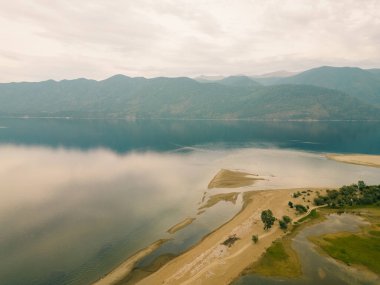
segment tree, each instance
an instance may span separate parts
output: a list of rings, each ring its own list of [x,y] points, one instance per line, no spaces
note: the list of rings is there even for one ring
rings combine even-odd
[[[272,211],[268,209],[269,210],[266,210],[262,211],[261,215],[261,219],[264,224],[264,230],[267,230],[271,228],[274,223],[275,219],[275,217],[273,215]]]
[[[285,231],[286,231],[288,227],[286,222],[283,220],[279,220],[279,224],[281,229]]]
[[[257,243],[259,238],[258,239],[258,235],[252,235],[252,241],[256,244]]]
[[[282,218],[285,223],[288,224],[293,220],[288,216],[284,215],[286,216],[282,216],[284,217]]]
[[[298,205],[295,205],[296,211],[301,214],[304,213],[308,212],[307,211],[307,208],[304,206],[300,204],[296,204]]]
[[[290,208],[293,208],[293,204],[290,200],[288,203],[288,204]]]
[[[358,182],[358,186],[359,190],[361,190],[365,188],[366,186],[365,182],[361,180],[359,181]]]

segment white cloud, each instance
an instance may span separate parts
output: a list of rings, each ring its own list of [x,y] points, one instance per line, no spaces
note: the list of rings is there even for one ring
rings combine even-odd
[[[344,0],[340,1],[316,0],[244,0],[240,1],[188,0],[124,0],[94,0],[90,1],[60,0],[53,1],[43,0],[0,0],[0,34],[1,38],[0,55],[0,81],[39,80],[84,77],[99,79],[119,73],[135,76],[190,76],[202,74],[258,74],[281,69],[300,70],[326,64],[371,67],[380,67],[380,0]]]

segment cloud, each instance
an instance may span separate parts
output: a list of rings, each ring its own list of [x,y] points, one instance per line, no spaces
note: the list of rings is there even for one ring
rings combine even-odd
[[[21,0],[3,1],[0,16],[0,33],[2,37],[2,45],[0,51],[0,81],[36,80],[84,77],[102,79],[116,73],[122,73],[134,76],[192,76],[202,74],[252,74],[263,73],[279,69],[300,70],[326,64],[335,65],[350,65],[366,67],[380,67],[380,2],[375,0],[316,1],[308,0],[247,0],[243,1],[211,0],[167,0],[115,1],[95,0],[89,1],[59,0],[55,1],[39,0],[31,1]]]

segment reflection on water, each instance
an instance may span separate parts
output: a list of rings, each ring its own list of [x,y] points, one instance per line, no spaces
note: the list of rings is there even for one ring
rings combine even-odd
[[[234,285],[262,284],[265,285],[290,285],[294,284],[305,285],[314,285],[325,284],[330,285],[353,284],[365,284],[372,285],[379,284],[380,278],[374,274],[370,274],[366,272],[360,271],[342,264],[331,258],[325,256],[318,253],[315,247],[308,239],[309,236],[319,236],[324,234],[340,232],[355,232],[361,229],[359,227],[367,224],[363,219],[357,216],[346,214],[338,215],[334,214],[328,216],[326,221],[316,225],[308,227],[302,231],[294,238],[292,246],[297,252],[302,263],[303,276],[298,279],[291,279],[271,278],[254,275],[244,276],[234,283]]]
[[[46,146],[82,149],[107,148],[119,153],[140,150],[167,151],[189,146],[221,144],[225,147],[239,147],[243,146],[258,147],[278,147],[312,151],[364,153],[380,153],[380,122],[266,122],[244,121],[213,121],[203,120],[199,121],[167,120],[139,120],[135,121],[117,120],[42,119],[10,119],[0,118],[0,126],[5,127],[0,130],[0,143]]]
[[[2,145],[0,149],[0,195],[0,284],[86,284],[106,273],[135,251],[160,238],[170,237],[166,230],[186,217],[197,217],[195,222],[187,228],[176,233],[174,240],[163,247],[157,254],[167,252],[177,253],[200,239],[202,235],[226,221],[239,210],[239,206],[224,202],[198,217],[197,208],[210,180],[220,168],[239,169],[258,174],[266,179],[241,190],[311,186],[336,186],[353,183],[362,178],[368,183],[379,183],[380,169],[339,163],[325,159],[320,155],[295,151],[268,149],[216,149],[212,147],[185,152],[160,153],[154,152],[120,154],[103,149],[85,151],[39,147],[19,147],[12,145]],[[211,194],[227,190],[213,189]]]

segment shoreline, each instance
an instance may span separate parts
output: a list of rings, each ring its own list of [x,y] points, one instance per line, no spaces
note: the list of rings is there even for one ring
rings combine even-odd
[[[301,198],[294,198],[290,195],[297,191],[304,191],[312,189],[314,195],[317,191],[323,192],[326,188],[296,188],[298,189],[268,190],[245,192],[244,203],[240,211],[230,220],[205,236],[201,241],[190,248],[184,253],[170,261],[157,271],[136,283],[139,284],[228,284],[237,278],[246,267],[259,259],[273,241],[284,236],[285,234],[276,223],[270,231],[264,231],[260,216],[262,210],[271,209],[276,217],[280,218],[284,215],[289,215],[294,222],[308,215],[311,210],[316,208],[311,206],[308,212],[301,215],[296,216],[294,209],[290,209],[287,203],[292,200],[295,203],[304,203]],[[240,239],[232,246],[228,247],[221,244],[226,238],[234,234]],[[251,237],[254,234],[260,235],[258,244],[253,244]]]
[[[120,281],[125,277],[133,270],[134,266],[137,262],[157,249],[163,244],[170,239],[159,239],[151,244],[144,248],[139,250],[131,256],[126,260],[124,261],[110,272],[98,280],[92,283],[94,285],[104,285],[115,284]]]
[[[327,159],[334,160],[338,162],[346,163],[351,164],[366,166],[380,168],[380,155],[355,154],[326,154],[325,156]]]

